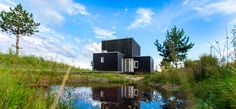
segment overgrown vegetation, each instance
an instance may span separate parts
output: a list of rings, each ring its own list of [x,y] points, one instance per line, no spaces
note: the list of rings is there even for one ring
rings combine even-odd
[[[51,94],[49,88],[52,85],[57,85],[61,83],[66,71],[70,66],[66,64],[62,63],[55,62],[43,59],[42,57],[36,57],[32,55],[30,56],[18,56],[11,50],[9,50],[8,53],[0,53],[0,86],[3,88],[0,88],[0,108],[32,108],[30,109],[40,108],[42,109],[49,108],[52,103],[54,99],[55,94]],[[94,71],[72,67],[70,75],[67,83],[70,84],[87,83],[85,84],[94,83],[120,83],[118,84],[134,83],[142,77],[142,75],[135,75],[121,74],[117,74],[106,72],[107,73],[96,71]],[[62,108],[67,107],[65,102],[61,102],[58,106],[58,108]]]
[[[24,36],[28,36],[32,35],[36,32],[38,32],[37,28],[40,24],[34,22],[33,15],[25,11],[19,3],[15,8],[7,12],[2,11],[0,15],[0,26],[2,31],[16,35],[16,44],[13,46],[17,49],[15,54],[11,49],[6,54],[0,52],[0,108],[5,109],[20,109],[24,108],[31,109],[41,109],[50,108],[50,106],[53,102],[55,94],[50,93],[50,86],[61,83],[67,69],[71,67],[71,73],[67,82],[71,84],[76,83],[103,83],[120,83],[124,84],[127,83],[134,83],[143,84],[139,81],[143,80],[144,84],[167,89],[171,88],[175,91],[181,91],[186,95],[186,99],[192,102],[187,102],[190,108],[209,109],[223,109],[236,108],[236,63],[234,62],[229,63],[227,59],[226,64],[221,62],[223,58],[228,58],[229,57],[227,52],[227,56],[222,56],[222,53],[219,49],[220,59],[212,55],[207,55],[207,54],[200,56],[199,60],[186,60],[187,52],[192,48],[194,44],[190,42],[183,29],[178,29],[174,27],[171,32],[167,31],[166,40],[161,45],[157,39],[155,44],[163,59],[161,64],[168,69],[161,72],[155,72],[151,74],[145,74],[144,79],[143,79],[143,75],[133,75],[94,71],[72,67],[66,64],[46,60],[42,57],[28,56],[22,56],[18,55],[20,47],[19,46],[19,41],[20,35]],[[232,32],[234,36],[232,42],[234,49],[234,54],[236,59],[236,28]],[[56,108],[68,108],[68,104],[70,101],[60,102]],[[178,69],[178,62],[184,61],[184,67]],[[176,69],[171,69],[174,63]]]
[[[236,76],[235,71],[236,65],[235,61],[236,57],[236,50],[235,48],[236,42],[235,38],[236,34],[236,29],[232,29],[233,37],[232,44],[234,48],[234,52],[231,54],[229,54],[228,41],[229,37],[227,35],[225,45],[223,49],[220,48],[218,40],[216,43],[217,47],[211,44],[211,55],[205,54],[200,56],[199,60],[185,60],[185,55],[183,55],[183,58],[179,57],[178,53],[181,48],[178,44],[179,43],[186,46],[186,52],[192,47],[191,44],[187,45],[189,39],[185,36],[182,40],[180,36],[184,36],[184,30],[180,30],[177,31],[175,26],[170,33],[167,30],[167,37],[162,46],[157,40],[156,43],[157,49],[160,54],[163,58],[161,65],[165,67],[162,71],[155,74],[145,76],[145,83],[149,84],[153,82],[164,85],[169,84],[180,86],[180,89],[188,96],[187,98],[193,102],[189,103],[189,107],[195,108],[206,109],[221,109],[236,108]],[[171,61],[173,65],[178,60],[183,62],[184,67],[180,68],[175,67],[173,70],[172,65],[169,64]],[[214,48],[220,57],[216,57],[216,55],[212,54],[212,49]],[[235,56],[230,60],[230,56]]]
[[[4,53],[0,53],[0,87],[1,85],[0,94],[0,108],[14,108],[12,109],[19,108],[49,108],[54,98],[54,96],[50,95],[50,94],[47,88],[51,83],[56,82],[53,80],[59,79],[61,80],[64,74],[64,71],[70,66],[68,65],[54,62],[46,60],[33,56],[18,56],[10,50],[9,49],[9,53],[5,54]],[[77,71],[80,69],[76,68],[72,68],[73,71]]]
[[[219,61],[218,60],[215,56],[207,55],[202,55],[199,60],[195,61],[189,60],[184,61],[185,66],[184,68],[172,70],[173,71],[164,72],[160,72],[145,76],[145,83],[148,84],[154,84],[151,82],[154,82],[161,85],[172,84],[172,88],[175,86],[180,86],[180,88],[179,89],[185,93],[188,99],[192,101],[192,103],[188,103],[189,107],[202,109],[206,109],[210,108],[215,109],[221,109],[236,108],[236,68],[236,64],[235,63],[231,63],[228,65],[220,65]]]

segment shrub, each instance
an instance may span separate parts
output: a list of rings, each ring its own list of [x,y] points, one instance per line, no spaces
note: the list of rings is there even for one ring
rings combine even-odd
[[[217,58],[217,57],[210,55],[205,55],[207,54],[200,56],[200,60],[192,61],[190,60],[186,60],[184,63],[185,67],[190,70],[193,74],[194,78],[196,81],[200,81],[210,77],[213,75],[218,74],[220,72],[219,68],[220,68],[218,59]]]
[[[193,68],[193,66],[195,66],[197,62],[195,61],[193,61],[189,59],[188,59],[184,61],[184,64],[185,68]]]

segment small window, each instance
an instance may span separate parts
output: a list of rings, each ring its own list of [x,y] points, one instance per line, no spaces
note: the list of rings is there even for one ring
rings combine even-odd
[[[104,63],[104,57],[101,57],[101,63]]]
[[[138,68],[139,66],[139,62],[138,61],[134,61],[134,68]]]

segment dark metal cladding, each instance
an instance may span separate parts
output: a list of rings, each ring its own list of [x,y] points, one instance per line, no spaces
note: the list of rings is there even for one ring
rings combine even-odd
[[[124,57],[129,57],[140,56],[140,47],[136,41],[132,38],[126,38],[124,39],[120,39],[110,40],[106,40],[102,41],[102,48],[103,52],[105,49],[107,52],[111,52],[118,51],[123,54],[126,56]]]
[[[122,67],[121,69],[122,64],[121,66],[121,60],[123,59],[124,55],[118,52],[111,52],[109,53],[94,53],[93,56],[93,68],[94,70],[107,71],[121,71]],[[101,57],[102,59],[103,57],[103,62],[100,61],[102,61]]]
[[[102,41],[102,49],[103,53],[94,53],[93,56],[93,70],[105,71],[109,71],[128,72],[151,72],[153,71],[154,63],[153,59],[149,56],[140,56],[140,47],[136,41],[132,38],[126,38],[124,39],[120,39],[108,40]],[[134,65],[138,63],[138,67]]]
[[[134,68],[134,72],[152,72],[153,71],[154,63],[154,59],[153,61],[152,57],[148,56],[142,56],[138,57],[134,57],[134,61],[138,61],[138,68]]]

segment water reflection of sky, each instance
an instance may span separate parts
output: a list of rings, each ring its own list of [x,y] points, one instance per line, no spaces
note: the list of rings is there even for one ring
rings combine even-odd
[[[62,103],[63,101],[67,101],[72,100],[72,105],[73,103],[72,107],[76,109],[100,109],[101,107],[101,102],[97,101],[92,99],[92,91],[91,87],[75,87],[77,88],[71,87],[65,87],[64,91],[61,97],[61,98]],[[60,87],[58,86],[52,86],[51,88],[53,92],[57,92],[58,91]]]
[[[71,102],[67,104],[73,107],[71,108],[80,109],[100,109],[103,107],[104,109],[102,102],[100,101],[106,102],[110,102],[105,100],[105,101],[100,99],[100,98],[95,100],[94,97],[94,96],[98,96],[97,94],[98,92],[100,96],[100,90],[98,91],[94,91],[96,90],[90,87],[65,87],[64,91],[61,97],[60,102],[66,102],[71,101]],[[138,99],[132,98],[131,97],[130,101],[134,100],[134,101],[138,102],[138,107],[141,109],[161,109],[169,103],[174,101],[174,104],[176,104],[176,108],[178,108],[177,103],[178,105],[179,100],[180,102],[182,101],[173,96],[169,96],[166,100],[161,93],[155,90],[151,90],[153,91],[150,91],[139,93]],[[58,91],[60,87],[58,86],[52,86],[51,88],[54,93]],[[117,96],[121,96],[122,95],[119,91],[118,93],[113,93]],[[124,99],[122,102],[127,102],[129,101],[125,101],[125,98],[121,98]],[[105,91],[108,89],[102,89],[101,90]],[[112,96],[106,96],[110,98]],[[131,94],[130,91],[129,94]],[[132,105],[132,104],[133,103],[129,104]]]
[[[150,102],[142,101],[140,103],[140,109],[161,109],[161,107],[159,103],[155,101],[151,100]]]
[[[144,101],[143,99],[140,103],[140,109],[162,109],[162,105],[164,105],[164,100],[160,93],[156,91],[152,91],[154,92],[146,94],[145,95]]]

